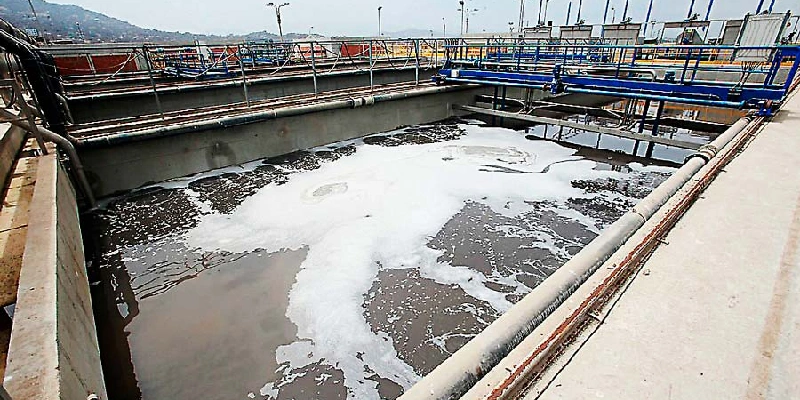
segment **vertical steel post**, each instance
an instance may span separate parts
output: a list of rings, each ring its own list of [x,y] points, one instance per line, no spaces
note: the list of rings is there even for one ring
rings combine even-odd
[[[313,79],[314,91],[315,97],[318,93],[317,74],[315,59],[315,43],[313,40],[311,43],[311,59],[312,67]]]
[[[566,20],[565,25],[569,25],[570,16],[571,12],[572,5],[572,1],[570,1],[568,5],[567,13],[566,16]]]
[[[248,109],[251,105],[247,85],[247,81],[245,67],[242,57],[241,47],[237,45],[237,56],[239,63],[240,68],[242,77],[243,92]]]
[[[647,13],[646,16],[643,33],[644,38],[646,38],[647,31],[649,22],[650,22],[652,12],[653,4],[653,0],[650,0]]]
[[[653,125],[652,132],[652,136],[657,136],[659,131],[661,118],[664,110],[665,105],[665,101],[660,101],[659,104],[656,115]],[[655,142],[649,142],[646,152],[645,158],[652,158]]]
[[[494,86],[494,94],[492,104],[492,110],[497,110],[498,99],[499,93],[499,88],[498,86]],[[496,117],[492,115],[492,123],[491,121],[492,126],[496,126]]]
[[[638,130],[638,133],[643,134],[647,115],[651,104],[651,99],[650,101],[649,99],[644,101],[642,116]]]
[[[642,116],[638,129],[638,133],[642,134],[644,131],[647,114],[649,110],[651,104],[651,100],[645,100],[643,107]],[[640,140],[636,140],[632,156],[638,156],[638,151],[640,144]]]
[[[756,14],[762,13],[761,12],[764,2],[764,0],[760,0],[756,10]]]
[[[154,95],[154,97],[158,110],[161,115],[162,119],[166,119],[165,118],[163,110],[159,97],[153,75],[153,68],[151,62],[151,60],[147,46],[143,44],[142,48],[144,57],[146,62],[148,73],[149,78]]]
[[[373,42],[371,39],[369,42],[369,74],[370,86],[370,90],[372,93],[374,86],[373,65]]]
[[[502,89],[502,101],[501,110],[503,110],[506,108],[507,90],[507,86],[503,86]],[[501,127],[504,123],[504,118],[501,117],[500,121]]]
[[[415,64],[416,62],[415,71],[415,79],[416,85],[419,85],[420,81],[420,58],[419,54],[420,48],[420,39],[416,39],[414,40],[415,52]]]

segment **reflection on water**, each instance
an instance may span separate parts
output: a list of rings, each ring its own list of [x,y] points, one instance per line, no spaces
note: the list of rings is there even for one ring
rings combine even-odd
[[[527,140],[523,133],[451,120],[296,153],[196,177],[164,183],[109,202],[105,215],[96,223],[97,255],[93,261],[102,271],[100,283],[94,287],[103,361],[111,399],[254,398],[395,398],[508,309],[668,176],[671,169],[630,164],[633,159],[607,152],[577,151],[548,142]]]

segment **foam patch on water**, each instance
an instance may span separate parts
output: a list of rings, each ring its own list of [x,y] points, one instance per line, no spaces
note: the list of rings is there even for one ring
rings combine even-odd
[[[294,369],[322,360],[343,371],[350,398],[378,398],[377,384],[368,378],[368,370],[408,388],[420,377],[398,356],[389,336],[372,332],[363,314],[363,300],[381,268],[419,268],[422,276],[440,283],[457,285],[471,296],[485,301],[498,311],[505,311],[512,305],[503,295],[485,287],[486,276],[472,269],[443,264],[437,261],[441,253],[426,247],[427,242],[470,200],[484,204],[502,215],[517,216],[530,210],[529,202],[565,202],[568,198],[585,197],[584,192],[570,185],[572,179],[593,179],[621,175],[615,172],[594,170],[595,163],[574,157],[574,151],[550,142],[526,140],[521,134],[511,130],[463,125],[468,134],[455,141],[394,147],[360,146],[356,154],[322,165],[319,169],[296,174],[284,185],[266,187],[245,201],[230,215],[211,214],[202,216],[199,225],[186,234],[187,245],[207,251],[223,250],[236,253],[264,249],[269,252],[308,247],[308,255],[291,291],[287,315],[298,328],[298,341],[278,350],[278,363],[287,362]],[[274,397],[277,386],[271,381],[260,390],[264,396]],[[586,221],[588,230],[595,223]]]

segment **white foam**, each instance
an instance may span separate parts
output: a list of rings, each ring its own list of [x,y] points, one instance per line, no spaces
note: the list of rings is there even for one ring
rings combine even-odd
[[[266,187],[245,201],[230,215],[211,214],[203,216],[198,226],[186,235],[187,245],[209,251],[245,252],[260,248],[271,252],[308,246],[309,251],[291,290],[287,316],[297,325],[299,341],[279,349],[278,362],[289,362],[294,369],[321,360],[343,371],[350,398],[378,398],[376,383],[366,379],[365,367],[407,389],[420,377],[398,357],[388,335],[373,333],[363,315],[363,301],[379,271],[379,263],[386,268],[419,267],[423,276],[447,284],[457,284],[473,297],[486,301],[500,312],[511,306],[503,295],[488,289],[483,283],[488,279],[477,271],[436,262],[440,253],[426,247],[427,242],[470,200],[485,204],[503,215],[516,216],[531,209],[525,202],[536,201],[562,202],[571,197],[582,197],[583,192],[570,186],[570,180],[620,176],[615,172],[595,170],[593,161],[554,163],[573,159],[574,151],[550,142],[526,140],[521,134],[507,129],[463,126],[469,133],[457,141],[398,147],[361,146],[356,153],[313,171],[296,174],[284,185]],[[272,395],[276,387],[269,382],[261,392]],[[497,167],[519,171],[524,173],[489,172]],[[549,173],[540,173],[549,165]]]

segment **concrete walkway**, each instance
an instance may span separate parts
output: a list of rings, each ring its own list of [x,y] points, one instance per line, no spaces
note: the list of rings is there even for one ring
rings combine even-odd
[[[666,244],[659,247],[593,335],[584,334],[573,347],[586,342],[570,361],[562,360],[563,370],[554,377],[550,374],[529,393],[527,399],[592,398],[627,399],[800,399],[800,226],[800,96],[795,96],[786,107],[722,173],[667,237]]]

